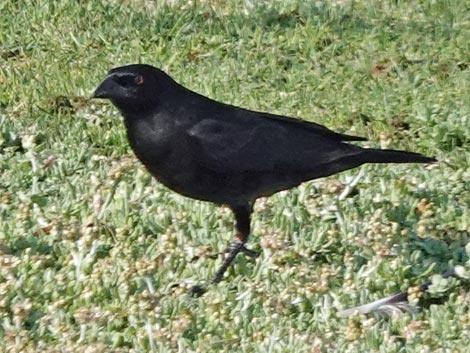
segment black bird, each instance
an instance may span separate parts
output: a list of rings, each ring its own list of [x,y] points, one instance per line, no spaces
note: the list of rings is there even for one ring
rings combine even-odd
[[[362,141],[366,139],[334,132],[321,125],[288,117],[252,111],[211,100],[180,85],[162,71],[149,65],[135,64],[112,69],[94,93],[93,98],[109,99],[122,112],[130,144],[136,155],[154,177],[170,189],[188,197],[227,206],[234,212],[238,233],[227,249],[228,254],[211,283],[220,282],[226,270],[238,253],[242,252],[255,258],[257,253],[245,247],[250,231],[250,218],[254,201],[258,198],[294,187],[305,181],[327,176],[359,166],[365,163],[431,163],[437,160],[417,153],[392,150],[366,149],[345,142],[348,141]]]

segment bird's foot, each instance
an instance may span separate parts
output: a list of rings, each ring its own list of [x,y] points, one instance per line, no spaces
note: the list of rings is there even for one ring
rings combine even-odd
[[[237,239],[230,244],[222,253],[225,257],[224,261],[222,265],[219,269],[210,284],[216,284],[220,282],[224,274],[229,266],[237,255],[239,253],[243,253],[252,258],[257,258],[260,254],[257,252],[247,248],[243,242],[237,238]],[[190,295],[194,297],[201,297],[207,290],[208,284],[199,284],[194,286],[190,290]]]
[[[253,250],[247,248],[243,242],[237,239],[230,243],[229,245],[222,253],[222,255],[227,256],[231,256],[234,252],[238,254],[239,252],[243,253],[252,258],[256,258],[260,256],[260,253]]]
[[[245,247],[247,246],[243,245],[240,251],[247,255],[248,256],[252,258],[256,258],[260,256],[260,253],[256,251],[247,248]]]
[[[229,266],[240,252],[244,253],[250,257],[255,258],[259,256],[258,252],[251,250],[246,247],[244,242],[237,238],[224,250],[223,254],[225,258],[222,264],[211,283],[215,284],[220,282],[225,272]]]

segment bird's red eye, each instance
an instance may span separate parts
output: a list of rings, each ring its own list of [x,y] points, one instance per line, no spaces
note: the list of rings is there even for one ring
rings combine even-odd
[[[140,75],[139,75],[135,77],[134,81],[136,85],[140,85],[143,84],[144,80],[144,78]]]

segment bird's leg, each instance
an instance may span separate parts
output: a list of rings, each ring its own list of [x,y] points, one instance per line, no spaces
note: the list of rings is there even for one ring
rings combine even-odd
[[[244,206],[231,207],[236,219],[237,233],[234,240],[230,244],[223,253],[226,256],[220,268],[219,268],[211,282],[211,284],[218,284],[222,279],[224,274],[237,255],[242,252],[251,257],[256,257],[260,255],[252,250],[248,249],[245,245],[248,239],[250,232],[250,217],[252,209],[251,203]],[[207,285],[195,285],[191,290],[191,294],[198,297],[204,294],[207,288]]]
[[[251,257],[256,257],[260,255],[252,250],[248,249],[245,245],[248,239],[250,232],[250,219],[252,208],[251,205],[232,207],[236,220],[236,224],[238,232],[235,237],[235,240],[228,246],[224,252],[227,255],[224,261],[214,277],[211,283],[219,283],[222,279],[224,274],[237,255],[241,252]]]
[[[241,252],[245,254],[250,257],[255,258],[259,256],[259,253],[250,249],[246,248],[245,243],[246,245],[247,237],[244,238],[240,232],[237,232],[235,236],[235,240],[232,241],[222,253],[225,256],[233,251],[241,244],[241,249],[240,247],[239,252]]]

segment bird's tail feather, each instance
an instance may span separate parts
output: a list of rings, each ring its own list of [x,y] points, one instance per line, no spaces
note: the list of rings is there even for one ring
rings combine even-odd
[[[364,149],[361,156],[365,163],[433,163],[438,161],[432,157],[428,157],[418,153],[395,150],[366,149]]]

